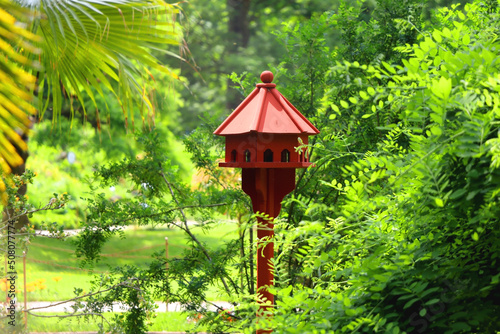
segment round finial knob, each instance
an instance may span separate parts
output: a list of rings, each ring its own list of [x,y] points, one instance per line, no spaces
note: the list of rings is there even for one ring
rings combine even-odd
[[[274,76],[272,72],[268,71],[265,71],[261,73],[260,78],[263,83],[271,83],[273,80]]]

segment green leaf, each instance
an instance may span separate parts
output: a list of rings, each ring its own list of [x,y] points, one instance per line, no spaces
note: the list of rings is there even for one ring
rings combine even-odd
[[[433,93],[437,96],[440,97],[445,100],[449,97],[451,91],[452,83],[451,79],[448,79],[444,77],[440,77],[439,81],[434,81],[432,88]]]
[[[440,290],[440,288],[438,287],[432,287],[434,288],[430,288],[426,290],[418,296],[420,296],[420,298],[423,298],[428,295],[428,294],[433,293]]]
[[[348,109],[349,107],[349,105],[346,101],[342,100],[340,102],[341,106],[345,109]]]
[[[441,58],[440,56],[436,56],[433,61],[433,65],[436,67],[438,67],[441,63]]]
[[[349,316],[353,317],[357,315],[358,312],[354,309],[349,308],[345,310],[346,315]]]
[[[410,300],[406,303],[405,304],[403,307],[403,309],[407,309],[411,307],[415,302],[419,301],[419,298],[414,298]]]
[[[457,199],[461,197],[467,193],[467,190],[462,188],[463,189],[458,189],[455,191],[450,195],[450,199]]]
[[[395,74],[396,74],[396,72],[394,68],[390,65],[387,63],[383,61],[382,60],[382,64],[390,73]]]
[[[462,38],[462,43],[465,45],[469,45],[471,40],[469,35],[467,34],[465,34]]]
[[[467,323],[463,322],[452,323],[451,326],[452,328],[458,330],[468,332],[472,329],[471,328]]]
[[[442,41],[441,33],[437,30],[434,30],[432,34],[433,38],[437,41],[435,42],[441,43]]]
[[[439,300],[441,299],[432,299],[428,301],[424,304],[426,306],[433,305],[441,301]]]
[[[452,36],[451,32],[449,28],[445,27],[440,33],[445,37],[448,38],[452,38]]]
[[[440,198],[435,198],[435,202],[438,207],[444,207],[444,203],[442,199]]]
[[[320,257],[321,261],[325,262],[327,261],[329,257],[328,253],[323,253],[325,252],[321,253]]]
[[[474,232],[471,237],[473,237],[471,238],[475,241],[478,241],[479,240],[479,236],[477,232]]]
[[[441,127],[437,126],[434,126],[430,128],[431,133],[435,136],[440,136],[442,135],[442,131]]]
[[[490,285],[491,283],[492,285],[500,283],[500,273],[494,276],[492,276],[491,281]]]
[[[421,311],[420,309],[419,315],[422,317],[424,317],[427,313],[427,311],[424,307]]]

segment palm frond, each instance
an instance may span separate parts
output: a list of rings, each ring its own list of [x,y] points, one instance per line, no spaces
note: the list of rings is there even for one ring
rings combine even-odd
[[[3,173],[7,174],[11,172],[11,168],[22,164],[23,160],[16,149],[27,150],[26,143],[22,140],[21,135],[29,130],[30,121],[29,114],[33,114],[35,110],[31,103],[33,90],[36,78],[26,70],[36,68],[36,64],[27,57],[25,53],[38,54],[38,50],[32,44],[39,40],[35,35],[26,30],[22,24],[28,17],[29,13],[16,4],[8,0],[0,0],[0,168]],[[2,194],[5,189],[3,181],[0,181],[0,191]]]
[[[64,92],[79,100],[84,105],[84,93],[95,103],[94,89],[106,100],[102,87],[106,87],[120,102],[127,122],[129,112],[134,108],[143,106],[152,109],[153,105],[145,91],[147,68],[153,68],[178,78],[169,68],[164,66],[150,53],[152,49],[158,50],[180,42],[181,32],[172,17],[179,11],[177,7],[158,0],[139,1],[135,0],[40,0],[40,19],[37,32],[44,40],[38,45],[42,50],[42,63],[44,71],[39,84],[50,91],[55,115],[60,114]],[[40,99],[38,108],[42,118],[45,107]],[[118,82],[119,89],[114,88],[112,81]]]

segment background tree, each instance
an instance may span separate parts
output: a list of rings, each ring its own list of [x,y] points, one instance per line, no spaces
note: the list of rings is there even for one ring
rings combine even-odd
[[[223,154],[223,142],[212,135],[225,104],[224,94],[226,77],[221,75],[226,44],[214,49],[203,43],[191,45],[219,58],[201,99],[185,100],[184,111],[203,104],[203,122],[184,139],[194,164],[210,177],[195,190],[182,181],[157,128],[139,137],[145,153],[95,167],[87,221],[77,244],[84,266],[99,260],[100,249],[108,239],[130,223],[142,226],[164,224],[184,231],[192,245],[181,258],[168,260],[169,271],[162,253],[146,269],[119,266],[109,275],[96,278],[93,295],[80,295],[82,310],[97,314],[117,300],[128,302],[132,310],[115,319],[116,326],[132,332],[146,331],[148,317],[153,316],[155,300],[179,301],[191,312],[204,315],[203,321],[213,333],[232,330],[247,332],[268,326],[282,332],[490,332],[498,327],[498,200],[498,69],[496,32],[498,9],[493,3],[433,10],[429,21],[425,21],[427,7],[418,2],[393,3],[385,0],[354,6],[340,6],[338,11],[294,16],[276,33],[281,56],[269,51],[270,59],[280,59],[278,66],[270,66],[282,93],[322,130],[307,149],[317,167],[298,173],[296,190],[284,200],[282,214],[276,221],[276,309],[269,321],[255,321],[254,270],[255,241],[249,199],[240,191],[237,174],[217,168],[217,161]],[[207,232],[225,212],[232,213],[239,229],[238,238],[212,249],[200,242],[188,220],[191,216]],[[222,297],[237,304],[232,312],[210,312],[206,292],[209,286],[218,286]],[[102,190],[128,179],[133,197],[111,202]],[[256,84],[259,71],[252,75],[231,75],[243,97]],[[227,32],[227,14],[221,1],[210,4],[222,8],[224,29],[209,30],[212,22],[204,21],[206,33]],[[275,35],[266,34],[266,38],[251,34],[246,52],[252,52],[253,41],[274,42]],[[267,26],[272,28],[279,17],[271,15]],[[210,94],[218,95],[212,104],[208,102]],[[284,6],[284,11],[296,8]]]

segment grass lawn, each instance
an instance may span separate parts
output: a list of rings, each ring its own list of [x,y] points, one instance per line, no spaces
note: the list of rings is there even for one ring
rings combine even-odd
[[[101,322],[106,327],[104,320],[97,318],[89,320],[74,318],[65,318],[61,319],[57,318],[45,318],[29,315],[28,320],[28,328],[29,332],[68,332],[97,331]],[[157,317],[151,320],[152,325],[148,327],[148,331],[173,331],[184,332],[192,330],[195,326],[195,323],[188,321],[185,313],[177,312],[168,312],[166,313],[157,313]],[[116,313],[106,313],[105,317],[110,320]],[[41,315],[56,315],[53,313],[38,313]],[[201,331],[206,330],[200,326],[198,330]]]
[[[74,288],[78,287],[88,291],[90,287],[90,282],[95,275],[85,269],[79,268],[78,260],[74,254],[75,247],[72,241],[74,237],[64,240],[60,240],[42,237],[37,237],[29,247],[26,264],[27,297],[28,301],[59,301],[74,298]],[[188,241],[184,232],[177,229],[163,229],[159,228],[154,230],[138,229],[125,230],[125,239],[121,239],[117,236],[110,240],[103,249],[101,262],[94,269],[98,272],[106,272],[111,267],[128,264],[145,268],[151,259],[151,254],[159,251],[165,253],[165,237],[168,237],[169,245],[169,257],[179,257],[187,247]],[[205,234],[201,228],[193,226],[192,230],[202,242],[206,243],[210,246],[222,245],[223,241],[237,237],[237,225],[232,223],[224,223],[211,230],[210,234]],[[23,279],[22,260],[18,259],[17,264],[19,276],[17,285],[19,301],[23,301]],[[223,300],[223,297],[217,295],[214,290],[207,295],[210,300]],[[6,297],[2,296],[1,301]]]

